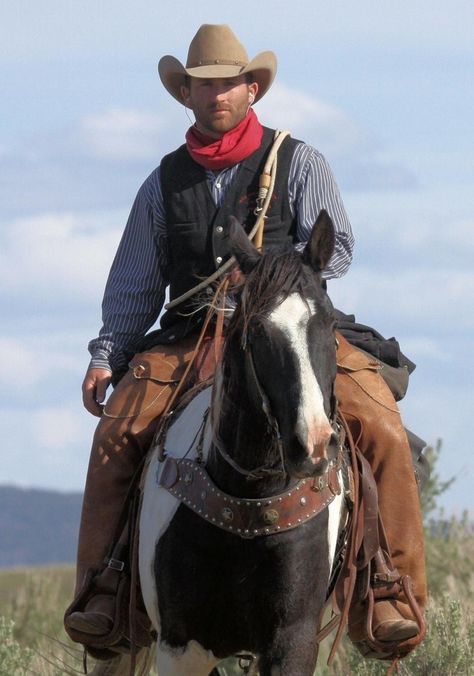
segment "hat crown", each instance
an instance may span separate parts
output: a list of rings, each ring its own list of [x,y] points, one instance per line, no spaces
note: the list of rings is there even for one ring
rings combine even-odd
[[[191,68],[214,64],[236,65],[244,67],[249,63],[248,55],[245,49],[228,25],[203,24],[199,29],[193,39],[190,45],[186,64],[186,68]]]

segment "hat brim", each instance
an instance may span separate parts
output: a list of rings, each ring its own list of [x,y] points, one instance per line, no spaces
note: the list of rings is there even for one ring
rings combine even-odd
[[[215,64],[200,66],[186,69],[179,60],[169,54],[161,58],[158,65],[159,76],[166,90],[181,104],[186,105],[181,92],[181,88],[185,83],[186,76],[205,79],[210,78],[224,78],[233,77],[251,72],[258,85],[258,91],[255,99],[255,103],[262,98],[270,87],[276,74],[277,66],[276,56],[271,50],[260,53],[244,67],[237,65]]]

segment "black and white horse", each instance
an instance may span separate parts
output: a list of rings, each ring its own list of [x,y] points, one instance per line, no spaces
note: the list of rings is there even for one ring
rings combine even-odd
[[[140,526],[139,565],[142,590],[148,613],[158,633],[157,668],[160,676],[206,676],[226,657],[244,653],[255,656],[259,674],[312,676],[317,658],[316,635],[331,576],[339,530],[345,514],[341,472],[336,464],[338,444],[333,427],[336,352],[332,306],[320,279],[334,248],[334,230],[328,214],[321,212],[304,252],[259,253],[234,226],[234,253],[246,277],[227,331],[223,355],[212,392],[207,390],[196,396],[168,431],[165,446],[167,461],[160,462],[158,449],[153,450],[145,480]],[[316,510],[311,501],[318,492],[328,496]],[[213,506],[217,494],[221,502]]]

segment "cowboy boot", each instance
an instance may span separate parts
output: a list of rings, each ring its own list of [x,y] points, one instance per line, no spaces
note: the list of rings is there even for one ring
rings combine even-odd
[[[112,545],[111,539],[116,533],[124,504],[135,472],[151,445],[158,422],[187,366],[195,345],[195,338],[187,338],[178,345],[161,346],[135,356],[128,372],[118,384],[108,400],[94,436],[83,501],[77,559],[75,599],[65,614],[65,628],[94,636],[106,635],[114,625],[115,597],[118,581],[117,571],[125,565],[127,540],[126,530],[122,533],[111,557],[106,558]],[[78,602],[83,597],[86,605],[77,610]]]
[[[418,490],[412,463],[410,448],[396,403],[388,387],[378,372],[380,368],[379,362],[354,348],[338,333],[338,349],[337,353],[338,373],[335,386],[335,393],[341,410],[346,418],[354,438],[370,465],[377,485],[380,511],[393,564],[400,576],[409,575],[413,583],[416,601],[421,609],[425,609],[427,597],[422,522]],[[420,631],[404,594],[395,594],[388,584],[386,596],[381,588],[374,605],[372,626],[375,638],[382,642],[398,641],[414,637]],[[362,603],[354,603],[349,616],[349,635],[356,644],[366,636],[367,607]]]

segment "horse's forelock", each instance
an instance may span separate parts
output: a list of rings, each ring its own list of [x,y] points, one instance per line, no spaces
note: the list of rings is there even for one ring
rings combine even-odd
[[[277,253],[271,251],[263,255],[259,262],[248,275],[242,289],[240,303],[229,328],[229,333],[241,332],[244,339],[250,322],[253,318],[267,316],[284,300],[291,294],[296,292],[303,296],[309,280],[309,275],[303,263],[301,255],[293,249]],[[316,283],[316,276],[312,273],[311,277]]]

